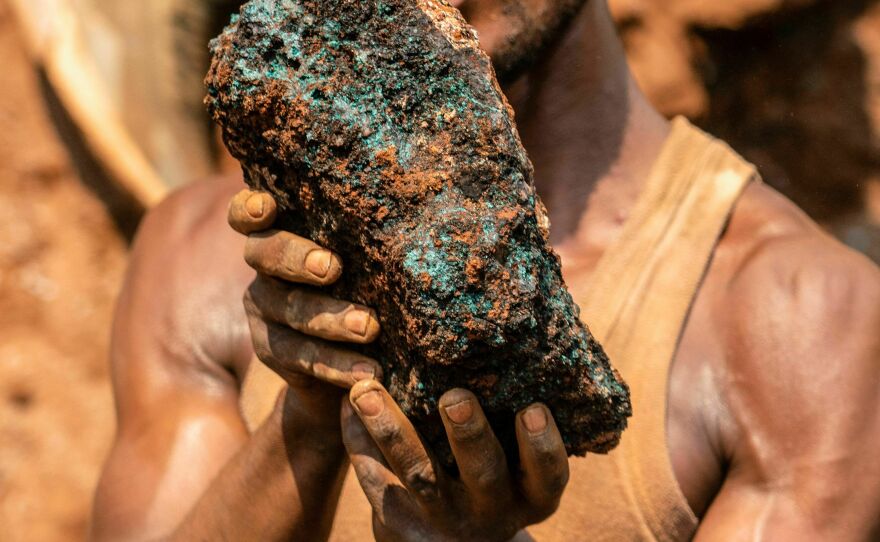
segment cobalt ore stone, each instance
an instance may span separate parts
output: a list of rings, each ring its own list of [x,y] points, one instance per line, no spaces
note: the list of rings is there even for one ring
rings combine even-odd
[[[489,58],[479,48],[476,34],[444,0],[251,0],[212,44],[214,59],[207,79],[209,111],[223,129],[224,142],[241,164],[249,186],[271,192],[280,204],[280,226],[336,251],[345,259],[345,272],[332,294],[377,308],[383,330],[379,341],[363,350],[383,363],[385,384],[400,406],[448,465],[452,461],[436,408],[441,393],[462,386],[475,392],[507,452],[515,455],[514,413],[536,400],[546,403],[554,415],[569,453],[604,452],[616,446],[631,410],[627,388],[579,317],[579,312],[562,280],[559,259],[548,244],[546,215],[533,187],[532,169],[514,125],[513,114],[495,78]]]

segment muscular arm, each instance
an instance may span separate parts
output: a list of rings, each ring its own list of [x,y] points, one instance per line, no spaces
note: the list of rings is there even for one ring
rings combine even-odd
[[[880,271],[866,260],[812,234],[805,237],[775,241],[757,251],[730,285],[730,304],[715,309],[725,313],[729,363],[722,387],[730,415],[725,442],[730,463],[725,482],[700,525],[697,540],[873,540],[880,534],[880,396]]]
[[[158,207],[146,218],[133,249],[129,274],[119,302],[113,333],[112,364],[118,423],[117,435],[96,495],[92,534],[95,540],[139,540],[171,537],[188,540],[243,539],[325,539],[331,522],[335,504],[345,466],[345,452],[338,434],[338,399],[324,405],[293,393],[279,401],[270,419],[250,438],[238,411],[238,382],[233,367],[244,367],[252,354],[241,297],[253,275],[242,260],[244,240],[225,225],[226,202],[241,185],[227,181],[222,190],[207,184],[187,188]],[[329,420],[332,430],[322,425]]]

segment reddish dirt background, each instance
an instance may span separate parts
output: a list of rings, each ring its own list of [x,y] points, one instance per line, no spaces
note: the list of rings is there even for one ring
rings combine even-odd
[[[611,0],[636,77],[655,105],[667,115],[684,114],[723,139],[759,166],[766,182],[782,191],[846,242],[880,262],[880,50],[880,2],[873,0],[731,0],[716,2],[699,0]]]
[[[94,179],[76,165],[46,101],[40,79],[26,59],[5,0],[0,0],[0,57],[5,61],[0,77],[0,539],[9,542],[75,540],[85,537],[91,495],[113,432],[113,415],[106,360],[112,306],[125,267],[126,240],[134,216],[100,189],[102,200],[95,196]],[[686,114],[725,139],[761,166],[767,181],[783,190],[846,241],[880,260],[880,0],[726,0],[611,0],[637,77],[659,108],[666,114]]]
[[[72,540],[84,538],[90,501],[101,460],[113,435],[113,414],[106,359],[112,306],[125,266],[125,243],[101,202],[83,186],[41,100],[40,82],[25,56],[6,3],[0,0],[0,57],[4,62],[0,79],[0,539],[10,542]]]

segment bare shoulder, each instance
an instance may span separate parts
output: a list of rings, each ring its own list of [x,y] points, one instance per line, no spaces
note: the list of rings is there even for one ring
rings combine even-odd
[[[848,248],[826,233],[790,201],[766,186],[756,184],[746,192],[734,213],[727,233],[719,248],[733,265],[728,270],[728,287],[725,302],[731,308],[730,315],[734,328],[753,331],[762,330],[762,349],[772,346],[763,342],[771,338],[793,340],[793,336],[815,333],[828,339],[849,337],[861,331],[875,330],[880,316],[880,269],[865,256]]]
[[[720,377],[730,422],[725,434],[734,473],[764,487],[779,487],[802,496],[806,507],[817,506],[815,518],[844,513],[830,503],[852,502],[852,514],[862,506],[880,505],[880,484],[874,455],[880,444],[880,324],[880,271],[872,262],[829,237],[788,200],[768,188],[759,185],[749,189],[737,207],[719,251],[725,278],[713,305],[724,345],[725,361]],[[874,477],[870,483],[859,479],[869,473]]]
[[[136,253],[156,250],[160,245],[175,242],[184,242],[191,243],[195,237],[200,237],[206,234],[224,234],[228,228],[224,228],[226,212],[229,201],[236,192],[245,187],[241,181],[231,177],[201,180],[182,187],[172,192],[156,206],[147,212],[138,230],[134,246]]]
[[[228,201],[243,185],[239,179],[213,179],[189,185],[171,194],[144,217],[132,248],[129,269],[120,299],[114,327],[114,343],[126,351],[114,350],[114,363],[176,364],[211,372],[231,367],[246,344],[246,328],[241,298],[252,274],[242,258],[244,239],[225,224]]]

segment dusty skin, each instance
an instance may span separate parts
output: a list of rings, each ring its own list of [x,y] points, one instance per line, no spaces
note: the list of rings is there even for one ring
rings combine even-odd
[[[95,199],[66,164],[66,150],[53,130],[38,91],[37,76],[26,56],[5,0],[0,0],[4,65],[0,116],[5,123],[0,182],[5,216],[14,227],[0,226],[4,240],[9,236],[2,268],[2,302],[8,322],[2,378],[6,395],[1,416],[4,432],[0,468],[3,472],[0,513],[4,541],[83,539],[86,531],[92,491],[113,433],[114,421],[106,354],[112,305],[124,272],[127,247]],[[611,3],[616,20],[624,22],[627,51],[639,82],[663,113],[688,112],[699,117],[716,102],[717,94],[744,96],[736,85],[719,84],[707,95],[697,69],[705,59],[692,57],[703,48],[686,29],[729,28],[734,42],[750,41],[756,31],[768,36],[765,26],[743,33],[740,19],[780,21],[793,26],[800,35],[812,33],[801,23],[800,3],[729,0],[721,4],[684,0],[662,0],[642,1],[618,0]],[[846,3],[820,2],[815,16],[834,29],[835,46],[828,50],[864,58],[864,65],[809,54],[811,70],[791,61],[793,45],[764,58],[754,49],[749,55],[735,54],[736,61],[762,73],[768,68],[783,79],[798,71],[803,81],[818,72],[833,83],[834,103],[799,93],[793,96],[825,111],[818,118],[802,107],[787,108],[793,136],[814,140],[817,133],[828,133],[824,122],[844,117],[838,124],[846,137],[830,136],[836,148],[843,141],[859,146],[874,145],[864,129],[865,105],[880,87],[872,83],[878,75],[880,14],[877,3],[853,21],[837,21],[825,13],[848,10]],[[781,162],[797,162],[826,184],[809,189],[811,194],[822,196],[822,207],[841,182],[840,160],[831,163],[818,157],[808,165],[800,162],[801,149],[790,149]],[[43,281],[21,280],[35,268],[61,285],[72,279],[72,286],[54,300],[37,302],[29,289]],[[776,118],[773,107],[759,112],[740,103],[734,125],[741,128],[742,116],[759,130],[762,116]],[[774,87],[763,78],[737,72],[731,83],[773,92]],[[778,154],[749,139],[750,131],[738,131],[734,146],[741,140],[775,160]],[[74,226],[67,214],[75,206],[89,218]],[[778,106],[780,102],[749,91],[754,102]],[[21,390],[35,392],[23,410]],[[741,51],[727,41],[717,52]],[[854,34],[859,40],[854,52],[845,45]],[[856,164],[869,177],[873,164]],[[801,175],[789,171],[785,176],[801,184]],[[66,370],[47,378],[60,363]],[[710,121],[706,126],[719,135],[718,125]],[[852,91],[865,85],[870,95]],[[877,125],[877,115],[867,115],[873,127]],[[850,160],[853,154],[843,151],[841,160]],[[202,67],[192,78],[200,82]],[[717,115],[723,117],[728,107],[721,107]],[[849,86],[840,95],[839,84]],[[746,152],[751,160],[760,155]],[[772,182],[765,168],[765,180]]]
[[[491,435],[482,430],[477,404],[456,412],[460,396],[451,398],[444,415],[474,424],[467,441],[481,446],[460,453],[486,461],[475,466],[476,483],[450,491],[443,474],[434,470],[407,425],[369,374],[370,360],[346,355],[341,342],[318,342],[309,324],[317,319],[324,334],[344,336],[337,302],[292,303],[276,314],[252,294],[248,304],[256,350],[297,392],[284,394],[271,418],[250,437],[236,409],[241,379],[254,352],[241,296],[255,276],[242,259],[246,241],[226,227],[227,203],[242,186],[234,179],[197,184],[177,193],[148,216],[140,232],[114,330],[113,368],[120,427],[97,494],[93,537],[104,541],[149,538],[210,539],[220,532],[233,539],[321,539],[326,532],[349,456],[374,507],[376,538],[390,540],[502,539],[545,516],[566,479],[562,470],[517,480],[511,489]],[[876,510],[880,504],[880,471],[873,452],[880,446],[880,363],[880,275],[874,265],[828,238],[788,201],[762,185],[751,185],[739,201],[693,307],[670,377],[668,444],[678,483],[701,522],[697,540],[868,540],[878,535]],[[553,225],[552,233],[569,284],[588,284],[595,263],[620,230],[669,127],[649,106],[632,82],[604,4],[594,1],[583,8],[539,68],[507,89]],[[248,262],[273,275],[288,273],[287,281],[260,277],[301,300],[291,279],[316,283],[344,270],[344,255],[324,255],[310,274],[306,241],[248,226],[253,239],[282,243],[292,258],[272,261],[251,239]],[[521,442],[555,458],[551,418],[523,413]],[[480,499],[489,483],[517,493],[515,505],[486,513]],[[354,383],[351,410],[341,390],[307,375]],[[272,342],[261,330],[272,326],[287,339]],[[267,213],[271,203],[245,204]],[[502,29],[477,27],[488,37]],[[338,307],[316,314],[315,306]],[[233,217],[244,215],[233,203]]]
[[[106,336],[112,309],[112,299],[119,287],[125,261],[125,248],[95,197],[82,187],[68,164],[64,147],[51,127],[39,95],[36,76],[32,73],[8,14],[5,1],[0,1],[3,58],[7,60],[0,80],[5,83],[0,114],[5,129],[0,180],[4,210],[14,228],[0,227],[0,237],[14,240],[5,245],[2,273],[4,315],[11,324],[2,341],[5,351],[2,364],[4,403],[0,418],[3,426],[0,495],[4,540],[82,540],[87,526],[87,513],[100,462],[113,435],[113,415],[106,364]],[[644,24],[633,28],[640,41],[631,50],[644,53],[638,64],[670,66],[670,60],[650,60],[649,51],[675,56],[689,48],[664,41],[665,16],[647,11]],[[41,274],[61,285],[60,296],[47,302],[34,295],[44,284]],[[699,5],[742,14],[751,0]],[[843,104],[853,116],[863,115],[862,94],[855,94]],[[844,81],[855,84],[862,74],[849,63],[839,63]],[[856,28],[859,38],[871,36],[875,16],[862,18]],[[652,73],[670,77],[672,87],[681,89],[689,74],[676,81],[667,68]],[[876,65],[876,46],[863,51],[870,67]],[[854,128],[848,133],[862,143],[869,141],[850,123]],[[22,399],[22,390],[35,392],[30,402]],[[216,215],[217,231],[222,228],[223,209]],[[798,109],[796,119],[807,119],[807,113]],[[73,207],[86,211],[71,219]],[[656,82],[645,80],[647,87],[661,88]],[[709,26],[728,24],[723,20],[713,20]],[[690,22],[694,17],[681,13],[677,16]],[[52,373],[60,366],[65,372]]]

